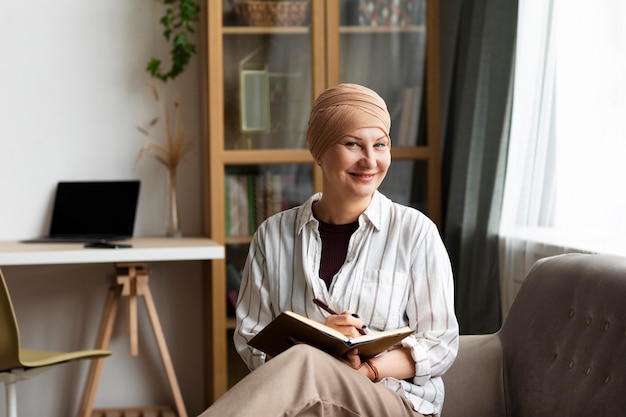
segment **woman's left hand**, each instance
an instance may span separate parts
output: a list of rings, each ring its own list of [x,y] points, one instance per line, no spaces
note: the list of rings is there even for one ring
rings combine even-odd
[[[361,363],[361,359],[357,348],[352,349],[342,356],[342,359],[350,366],[355,369],[359,367]]]
[[[370,369],[368,366],[364,366],[364,364],[362,361],[357,348],[350,349],[350,351],[343,355],[341,359],[358,372],[362,374],[372,381],[375,379],[376,375],[370,375]]]

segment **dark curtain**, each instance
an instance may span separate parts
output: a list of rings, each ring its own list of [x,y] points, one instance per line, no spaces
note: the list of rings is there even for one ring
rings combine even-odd
[[[443,237],[451,257],[455,279],[456,310],[462,334],[482,334],[497,331],[501,324],[498,248],[498,235],[509,132],[510,106],[518,8],[518,0],[442,0],[442,92],[444,145],[443,150]]]

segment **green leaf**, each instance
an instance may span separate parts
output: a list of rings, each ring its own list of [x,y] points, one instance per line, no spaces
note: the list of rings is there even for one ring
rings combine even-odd
[[[147,65],[146,70],[151,76],[164,82],[170,79],[173,80],[185,70],[193,55],[197,53],[196,46],[189,39],[188,35],[193,35],[195,32],[195,25],[198,20],[200,8],[196,0],[154,0],[170,6],[166,10],[164,15],[160,18],[159,23],[164,27],[163,36],[170,45],[171,68],[166,72],[162,72],[161,67],[161,61],[156,58],[152,58]]]

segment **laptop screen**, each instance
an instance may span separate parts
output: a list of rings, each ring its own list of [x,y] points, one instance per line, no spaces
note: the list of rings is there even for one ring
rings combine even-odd
[[[127,181],[104,181],[62,182],[58,183],[53,210],[50,231],[50,237],[81,237],[101,239],[112,238],[128,238],[133,236],[134,225],[139,194],[140,182],[135,180]]]

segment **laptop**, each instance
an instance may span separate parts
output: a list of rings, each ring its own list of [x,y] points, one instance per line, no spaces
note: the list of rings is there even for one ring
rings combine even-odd
[[[72,182],[59,182],[56,190],[49,234],[50,235],[21,241],[25,243],[40,243],[63,242],[86,243],[130,239],[133,235],[140,185],[140,180],[126,180],[124,181],[94,181]]]

